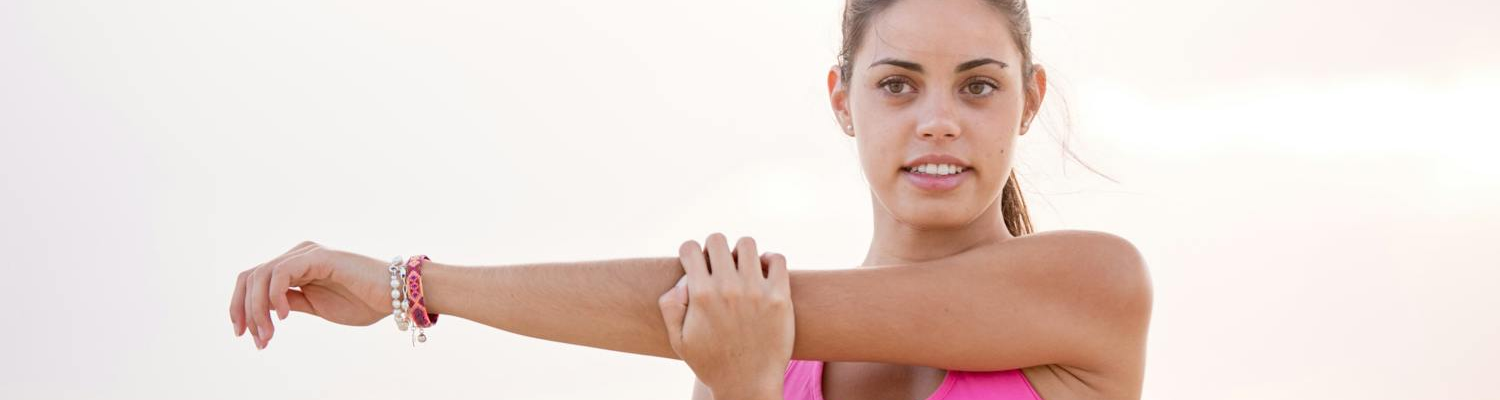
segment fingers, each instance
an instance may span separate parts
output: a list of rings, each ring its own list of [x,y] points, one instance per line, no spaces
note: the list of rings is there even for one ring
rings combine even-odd
[[[760,258],[767,266],[767,280],[771,289],[790,297],[789,277],[784,256],[778,253],[767,253]]]
[[[779,260],[782,278],[786,279],[784,259],[780,254],[772,253],[761,255],[754,239],[750,237],[741,237],[737,242],[735,248],[731,250],[724,235],[716,232],[708,236],[701,251],[695,241],[684,242],[679,251],[679,257],[689,277],[688,282],[702,288],[708,288],[707,283],[712,282],[721,285],[743,284],[747,286],[767,287],[770,283],[770,260]]]
[[[687,287],[686,283],[688,276],[684,275],[675,285],[660,297],[658,301],[661,311],[672,350],[681,358],[681,333],[685,320],[688,304]]]
[[[251,307],[253,303],[251,299],[251,291],[254,272],[263,268],[265,264],[260,265],[245,274],[245,287],[242,291],[243,295],[241,299],[242,318],[242,323],[252,337],[252,340],[257,349],[261,349],[261,342],[258,328],[254,324],[252,316]]]
[[[742,280],[747,283],[755,283],[762,282],[764,278],[761,267],[760,254],[757,249],[754,239],[749,237],[741,237],[737,242],[734,253],[737,270]]]
[[[696,241],[689,240],[681,245],[679,251],[679,260],[685,271],[689,284],[704,288],[710,281],[710,273],[701,249]]]
[[[277,320],[285,320],[290,311],[290,307],[286,292],[290,287],[290,275],[287,271],[279,270],[272,270],[270,275],[267,294],[272,308],[277,314]]]
[[[231,305],[231,317],[236,323],[235,333],[240,336],[245,329],[250,332],[257,348],[264,348],[274,331],[274,327],[271,323],[268,312],[270,279],[273,272],[287,260],[309,253],[317,249],[317,244],[304,241],[270,262],[265,263],[245,272],[241,273],[234,298]]]
[[[284,271],[294,265],[301,264],[298,259],[314,251],[314,248],[304,248],[298,253],[267,264],[250,275],[252,280],[249,287],[251,304],[249,308],[252,318],[260,337],[260,347],[264,348],[275,334],[275,326],[270,318],[271,276],[279,271]],[[281,293],[285,292],[284,288]]]
[[[311,250],[305,252],[281,262],[279,266],[271,269],[268,285],[268,294],[272,307],[277,311],[279,320],[284,320],[292,310],[288,298],[287,292],[290,288],[293,279],[302,280],[308,270],[309,262],[305,258],[312,254]],[[299,258],[304,258],[298,262],[288,262]]]
[[[722,285],[737,281],[736,269],[733,257],[730,252],[725,236],[720,233],[713,233],[706,239],[705,244],[710,266],[713,272],[711,278]]]
[[[237,277],[234,291],[232,296],[229,310],[233,326],[234,334],[237,337],[242,336],[245,330],[245,325],[243,322],[246,316],[244,307],[245,283],[249,274],[254,269],[241,272]]]
[[[252,327],[258,335],[259,342],[258,347],[263,349],[272,336],[274,328],[268,314],[266,305],[267,299],[266,281],[268,280],[270,267],[264,266],[251,273],[247,291],[249,304],[247,308],[249,313]]]

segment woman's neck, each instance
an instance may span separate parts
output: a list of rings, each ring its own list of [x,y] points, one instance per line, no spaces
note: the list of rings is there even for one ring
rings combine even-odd
[[[898,220],[872,197],[874,218],[874,234],[863,266],[890,265],[920,262],[954,255],[979,246],[1013,238],[1004,222],[1000,207],[1001,200],[997,198],[981,215],[968,225],[950,229],[921,229]]]

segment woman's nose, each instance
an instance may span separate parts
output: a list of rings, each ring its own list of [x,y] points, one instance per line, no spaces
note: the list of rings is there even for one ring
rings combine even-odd
[[[941,98],[945,96],[933,96],[922,109],[917,128],[918,139],[929,140],[946,139],[950,140],[955,139],[962,133],[951,99]]]

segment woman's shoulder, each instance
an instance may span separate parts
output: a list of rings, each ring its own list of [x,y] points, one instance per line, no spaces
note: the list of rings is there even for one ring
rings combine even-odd
[[[1023,243],[1053,245],[1068,245],[1077,246],[1100,247],[1106,250],[1127,250],[1134,251],[1134,245],[1124,237],[1109,232],[1092,230],[1070,229],[1043,231],[1016,237],[998,242],[1000,244],[1016,244]]]
[[[1109,232],[1086,230],[1054,230],[1030,234],[999,241],[987,247],[985,251],[1007,253],[1013,255],[1035,255],[1056,260],[1060,263],[1084,266],[1099,267],[1133,270],[1144,270],[1145,262],[1136,246],[1128,240],[1120,236]]]
[[[1104,348],[1123,349],[1118,352],[1101,351],[1102,358],[1083,364],[1096,371],[1117,371],[1123,382],[1139,382],[1143,367],[1144,346],[1153,308],[1153,287],[1146,262],[1134,244],[1121,236],[1106,232],[1083,230],[1057,230],[1025,235],[996,243],[984,256],[1021,261],[996,263],[1015,270],[1001,275],[1010,280],[1022,282],[1023,287],[1043,288],[1041,292],[1059,294],[1080,315],[1087,315],[1086,319],[1098,329],[1092,340],[1108,342]],[[1059,366],[1066,370],[1073,368]]]
[[[1145,260],[1135,245],[1125,238],[1108,232],[1085,230],[1054,230],[1025,235],[997,242],[981,251],[984,257],[1025,260],[1021,262],[1002,263],[1010,268],[1019,268],[1021,273],[1041,278],[1046,281],[1076,289],[1086,290],[1098,296],[1101,300],[1118,304],[1131,304],[1148,316],[1152,297],[1151,281]]]

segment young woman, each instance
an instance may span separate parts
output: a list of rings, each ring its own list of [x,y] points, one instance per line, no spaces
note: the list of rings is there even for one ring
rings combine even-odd
[[[682,244],[676,257],[477,267],[463,267],[428,261],[423,276],[428,312],[454,315],[514,333],[565,343],[684,360],[697,376],[694,399],[1029,399],[1140,398],[1152,295],[1144,260],[1130,243],[1112,234],[1084,231],[1033,232],[1011,165],[1017,137],[1026,133],[1046,93],[1046,73],[1031,60],[1029,19],[1024,0],[850,0],[843,19],[844,42],[838,62],[826,76],[832,109],[844,133],[855,140],[874,203],[874,238],[860,268],[788,271],[781,255],[760,252],[751,238],[741,238],[732,248],[722,234]],[[248,330],[260,349],[275,335],[270,310],[282,318],[296,310],[342,324],[367,326],[391,314],[386,262],[305,241],[277,258],[240,274],[229,310],[237,336]]]

